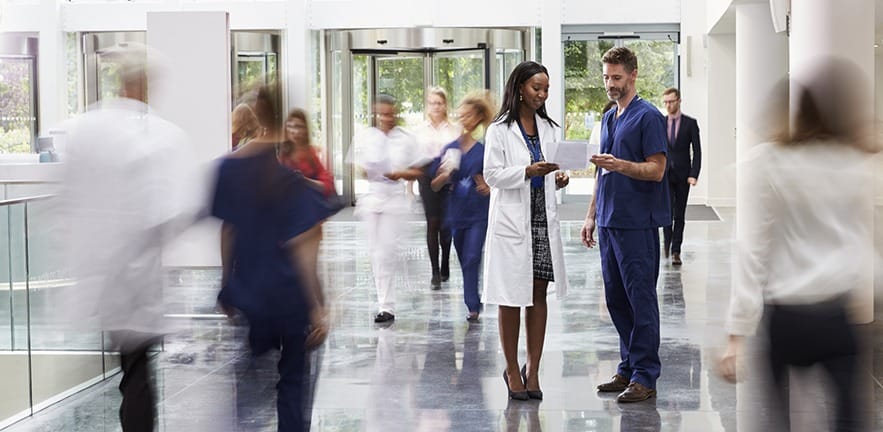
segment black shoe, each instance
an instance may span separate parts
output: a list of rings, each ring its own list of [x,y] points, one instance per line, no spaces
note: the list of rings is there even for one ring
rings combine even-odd
[[[431,289],[433,290],[437,290],[441,289],[441,276],[438,274],[434,274],[431,279]]]
[[[682,265],[682,261],[680,257],[680,253],[679,252],[676,252],[672,253],[672,265],[677,266],[678,266]]]
[[[450,273],[449,268],[447,265],[442,265],[440,273],[441,279],[442,282],[446,282],[448,281],[450,277]]]
[[[527,390],[528,396],[531,399],[543,400],[543,392],[540,390],[531,391],[533,390]],[[526,368],[526,363],[521,370],[521,374],[526,387],[527,383]]]
[[[478,323],[479,321],[479,312],[470,312],[466,319],[468,322],[473,323]]]
[[[388,312],[384,311],[379,313],[375,316],[374,321],[376,323],[383,323],[393,321],[395,320],[395,316]]]
[[[508,395],[510,399],[521,400],[529,400],[529,396],[527,391],[512,391],[509,385],[509,380],[505,369],[503,372],[503,378],[508,390]]]

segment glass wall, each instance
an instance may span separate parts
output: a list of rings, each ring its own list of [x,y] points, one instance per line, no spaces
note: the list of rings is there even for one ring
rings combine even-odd
[[[118,355],[104,350],[104,336],[97,330],[75,329],[63,319],[65,291],[75,289],[60,252],[64,229],[69,229],[56,218],[55,202],[50,198],[24,198],[0,201],[0,380],[5,391],[0,392],[0,428],[31,414],[77,391],[106,378],[118,370]]]

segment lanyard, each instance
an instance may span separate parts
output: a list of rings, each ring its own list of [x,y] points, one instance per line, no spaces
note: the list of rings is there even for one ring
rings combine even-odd
[[[537,127],[536,145],[532,144],[532,140],[530,140],[527,134],[520,121],[521,120],[515,119],[518,125],[521,133],[527,146],[533,157],[534,161],[538,162],[544,160],[541,150],[539,133]]]
[[[532,142],[529,138],[519,119],[516,120],[525,142],[532,156],[532,158],[535,162],[544,161],[544,159],[541,150],[539,134],[539,128],[537,128],[536,144],[531,144]],[[531,188],[542,188],[544,184],[544,177],[541,176],[531,177]]]

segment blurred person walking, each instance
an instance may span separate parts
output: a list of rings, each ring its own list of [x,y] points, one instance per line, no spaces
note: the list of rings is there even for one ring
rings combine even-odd
[[[319,224],[335,211],[328,206],[323,192],[300,174],[282,166],[277,162],[276,148],[284,139],[280,115],[275,110],[274,91],[265,87],[258,90],[254,110],[260,122],[267,126],[267,133],[222,160],[218,168],[211,210],[213,216],[223,221],[221,243],[223,274],[219,302],[225,310],[237,309],[246,317],[249,327],[248,341],[252,356],[259,356],[271,350],[282,350],[278,366],[280,377],[277,387],[278,431],[308,431],[311,413],[307,409],[309,404],[306,352],[322,343],[328,333],[327,306],[317,273],[317,259],[321,233]]]
[[[792,129],[789,133],[788,82],[783,82],[769,105],[772,112],[763,119],[776,128],[769,142],[756,145],[743,163],[750,173],[740,181],[740,202],[747,207],[737,219],[737,247],[728,323],[729,342],[720,363],[720,371],[729,382],[744,379],[744,370],[740,366],[745,338],[755,333],[762,322],[769,342],[766,362],[772,375],[776,406],[768,412],[780,415],[778,427],[785,431],[790,429],[788,383],[789,368],[820,365],[831,380],[825,384],[837,403],[831,431],[868,431],[861,417],[865,400],[860,395],[858,382],[871,374],[859,370],[859,357],[864,345],[850,318],[849,307],[855,293],[861,288],[873,259],[873,194],[867,191],[874,180],[870,156],[880,150],[872,140],[873,123],[865,108],[867,87],[858,67],[844,60],[828,59],[803,80],[796,79]]]
[[[303,109],[295,108],[290,111],[285,122],[285,139],[278,149],[278,160],[285,166],[291,169],[299,171],[317,187],[321,189],[327,197],[337,196],[333,176],[323,164],[315,147],[311,145],[311,138],[308,115]]]
[[[667,159],[668,163],[666,177],[668,178],[671,201],[672,223],[663,227],[664,241],[664,255],[666,259],[671,255],[672,265],[681,265],[681,248],[685,223],[685,215],[690,188],[696,186],[701,166],[701,149],[698,122],[693,118],[682,113],[680,108],[681,98],[679,90],[675,88],[668,88],[663,93],[663,103],[668,113],[666,120],[667,126],[668,148]]]
[[[156,396],[147,351],[172,329],[164,321],[162,249],[192,223],[201,204],[194,183],[186,179],[195,171],[185,135],[181,129],[151,113],[146,103],[148,73],[152,86],[161,83],[163,71],[158,63],[146,64],[147,48],[130,44],[127,48],[111,50],[106,56],[120,65],[121,87],[119,97],[106,100],[64,126],[67,133],[67,147],[64,180],[58,199],[58,217],[68,226],[66,244],[70,267],[76,282],[74,289],[65,290],[61,300],[62,314],[76,327],[96,327],[108,332],[113,350],[119,350],[122,376],[119,386],[122,397],[119,413],[122,430],[126,432],[149,432],[155,430]],[[160,57],[151,52],[152,59]]]
[[[487,221],[490,189],[483,176],[484,144],[477,139],[474,134],[483,131],[493,118],[492,108],[485,93],[476,93],[467,96],[461,101],[457,111],[463,132],[458,139],[444,147],[429,169],[429,173],[433,178],[431,185],[434,191],[448,186],[451,190],[448,198],[446,224],[450,227],[463,275],[463,285],[464,299],[469,312],[467,318],[468,322],[477,322],[482,309],[479,293],[479,280],[482,256],[487,230]]]
[[[445,223],[446,219],[445,215],[448,202],[449,188],[445,187],[436,190],[431,187],[432,178],[428,175],[423,175],[418,180],[421,201],[425,212],[427,244],[431,263],[432,275],[430,283],[432,289],[441,289],[441,282],[448,281],[450,273],[449,261],[452,238],[450,227]],[[432,87],[427,90],[426,105],[426,121],[417,128],[415,132],[418,144],[426,151],[428,157],[433,158],[440,156],[440,152],[460,135],[460,127],[449,120],[448,115],[448,100],[446,92],[441,87]]]
[[[232,150],[234,151],[261,135],[263,130],[255,114],[250,106],[244,103],[240,103],[234,109],[231,115],[232,119]]]
[[[606,302],[609,313],[619,336],[621,361],[612,380],[597,386],[599,392],[618,392],[617,402],[638,402],[656,396],[656,382],[662,369],[659,354],[660,335],[659,312],[656,288],[660,256],[659,227],[671,224],[670,198],[665,177],[667,151],[664,118],[656,107],[637,95],[635,84],[638,74],[637,56],[626,47],[617,47],[607,51],[602,58],[603,77],[608,98],[617,102],[617,108],[609,111],[602,117],[601,154],[590,157],[599,172],[581,233],[582,243],[590,248],[595,246],[594,232],[597,227]]]
[[[545,161],[546,155],[555,155],[560,137],[560,127],[548,115],[545,104],[549,90],[549,73],[543,65],[529,60],[516,66],[507,80],[502,106],[494,121],[487,129],[484,162],[484,178],[491,189],[483,273],[484,281],[483,303],[498,305],[500,340],[506,362],[503,378],[511,399],[543,399],[538,375],[544,344],[548,311],[546,296],[549,283],[554,282],[559,297],[566,291],[567,283],[555,192],[569,183],[569,176],[557,170],[559,165]],[[525,310],[527,345],[527,362],[519,372],[518,349],[522,306]],[[545,177],[554,172],[554,180]]]
[[[404,221],[410,209],[404,182],[417,179],[424,174],[422,168],[430,161],[418,147],[412,135],[396,125],[397,117],[396,101],[392,96],[381,94],[376,97],[374,106],[375,126],[364,131],[354,138],[354,162],[358,174],[368,179],[369,189],[357,202],[356,215],[365,222],[379,311],[374,318],[375,323],[389,323],[395,319],[395,271],[398,249],[402,243],[401,235]]]

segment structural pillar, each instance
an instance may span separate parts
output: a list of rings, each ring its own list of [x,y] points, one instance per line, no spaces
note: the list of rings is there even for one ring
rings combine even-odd
[[[790,68],[792,79],[792,113],[796,86],[800,84],[803,77],[811,73],[817,63],[827,58],[837,57],[854,63],[858,68],[862,76],[844,76],[837,79],[848,79],[867,87],[868,94],[874,94],[875,60],[875,0],[801,0],[791,2]],[[858,295],[852,313],[858,323],[871,323],[874,319],[874,288],[873,235],[868,240],[868,253],[855,258],[867,260],[866,271],[862,278],[862,284],[857,290]],[[856,102],[866,104],[855,112],[874,113],[875,105],[873,97]],[[874,185],[855,185],[868,191],[868,200],[875,200]],[[874,215],[872,210],[862,215],[873,221]],[[874,117],[869,115],[869,121]]]

